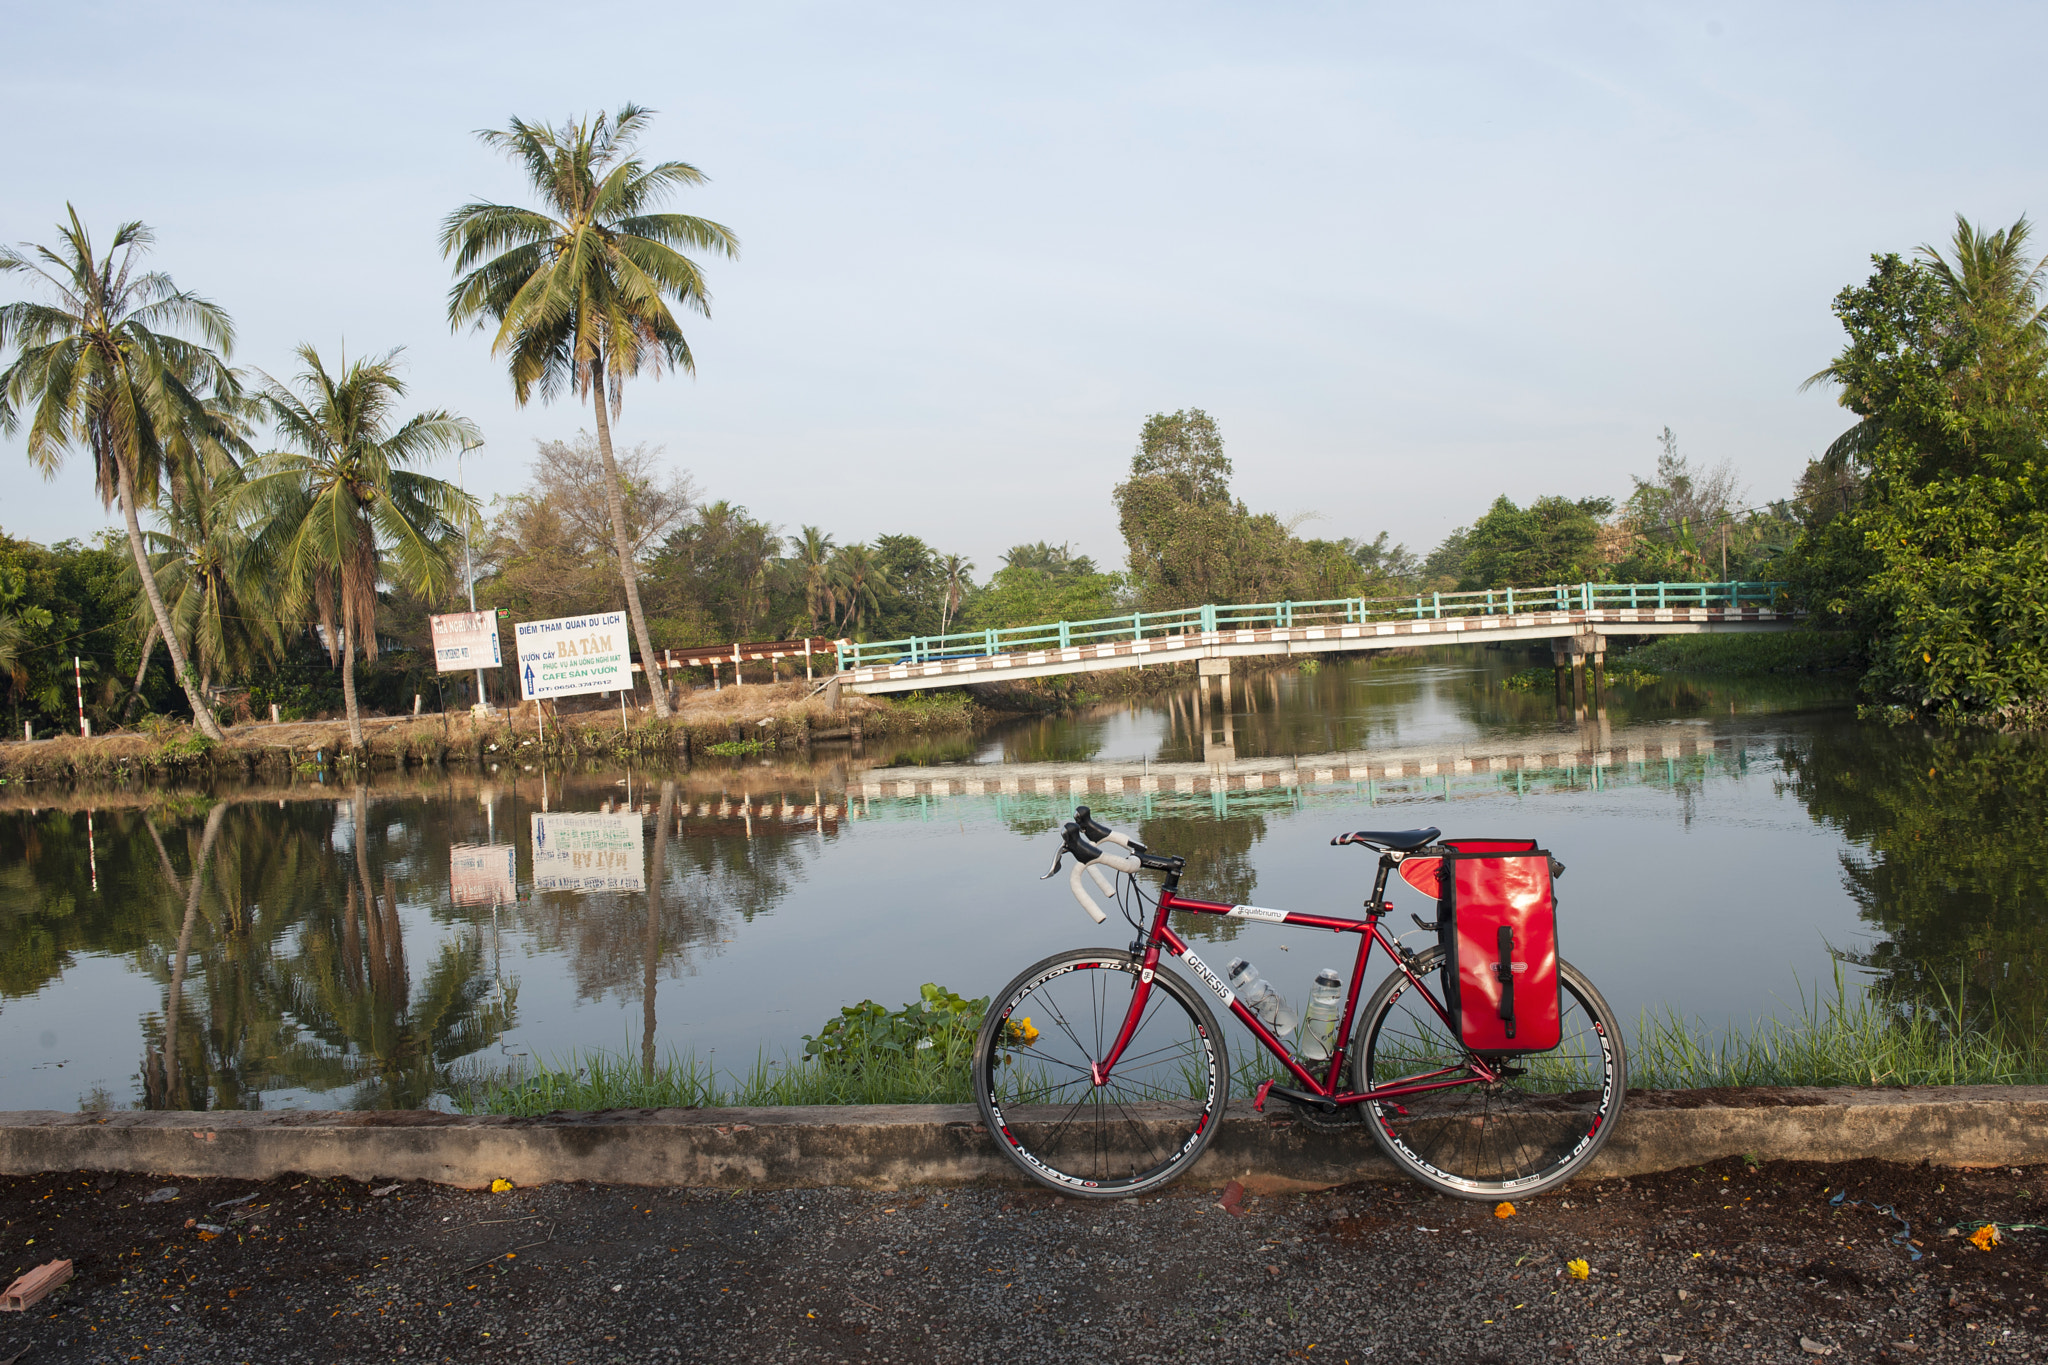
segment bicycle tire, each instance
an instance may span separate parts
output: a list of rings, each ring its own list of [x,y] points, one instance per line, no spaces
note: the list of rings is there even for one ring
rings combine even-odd
[[[1095,1086],[1089,1069],[1113,1044],[1139,981],[1140,965],[1116,950],[1084,949],[1052,955],[1024,971],[995,997],[976,1039],[971,1074],[981,1115],[1000,1150],[1036,1181],[1069,1197],[1119,1198],[1159,1188],[1190,1168],[1208,1145],[1228,1104],[1228,1054],[1215,1017],[1202,995],[1163,965],[1155,970],[1144,1015],[1107,1083]]]
[[[1619,1028],[1607,1003],[1583,973],[1559,960],[1564,1026],[1558,1050],[1503,1060],[1515,1072],[1510,1078],[1360,1104],[1378,1146],[1404,1173],[1443,1193],[1475,1200],[1533,1196],[1566,1181],[1585,1168],[1604,1145],[1623,1106],[1628,1066]],[[1368,1087],[1444,1068],[1465,1067],[1470,1058],[1431,1007],[1408,993],[1418,988],[1398,970],[1377,988],[1354,1032],[1354,1069]],[[1415,976],[1424,980],[1441,965],[1441,949],[1431,947],[1413,962]]]

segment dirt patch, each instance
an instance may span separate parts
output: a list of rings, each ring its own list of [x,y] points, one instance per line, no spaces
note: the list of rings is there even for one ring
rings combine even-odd
[[[0,1319],[0,1360],[30,1346],[33,1360],[319,1361],[389,1359],[994,1361],[1151,1360],[1507,1361],[1775,1362],[2042,1359],[2048,1269],[2048,1167],[1975,1172],[1864,1162],[1829,1165],[1728,1162],[1641,1178],[1580,1185],[1497,1209],[1376,1181],[1312,1194],[1244,1197],[1241,1217],[1223,1210],[1214,1191],[1179,1190],[1108,1204],[991,1188],[891,1192],[654,1190],[568,1185],[490,1194],[427,1186],[288,1179],[260,1184],[77,1174],[0,1180],[0,1267],[14,1273],[58,1256],[75,1260],[78,1278],[27,1314]],[[1980,1251],[1967,1236],[1986,1223],[2005,1225],[2001,1244]]]

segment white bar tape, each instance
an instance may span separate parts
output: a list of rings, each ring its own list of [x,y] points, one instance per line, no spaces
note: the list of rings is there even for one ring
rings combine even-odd
[[[1087,865],[1077,863],[1072,870],[1069,881],[1070,890],[1087,914],[1098,924],[1106,922],[1106,915],[1084,888],[1082,879],[1084,870]]]

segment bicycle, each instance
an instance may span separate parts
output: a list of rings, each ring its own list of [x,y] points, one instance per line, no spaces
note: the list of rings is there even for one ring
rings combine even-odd
[[[1107,918],[1081,882],[1085,871],[1141,935],[1124,951],[1084,948],[1047,956],[995,995],[977,1037],[971,1073],[982,1116],[1001,1149],[1036,1181],[1069,1196],[1115,1199],[1159,1188],[1194,1166],[1227,1109],[1231,1079],[1228,1052],[1207,997],[1220,1001],[1280,1063],[1293,1085],[1271,1077],[1257,1087],[1256,1111],[1277,1096],[1313,1124],[1364,1125],[1394,1166],[1425,1185],[1454,1196],[1486,1200],[1538,1194],[1582,1171],[1604,1144],[1622,1107],[1628,1073],[1620,1032],[1604,999],[1582,972],[1557,960],[1563,1023],[1558,1048],[1539,1054],[1492,1057],[1467,1050],[1427,978],[1443,964],[1439,945],[1415,953],[1382,928],[1388,877],[1405,859],[1442,853],[1439,829],[1353,832],[1331,840],[1377,850],[1379,870],[1362,920],[1201,901],[1178,895],[1185,859],[1161,854],[1095,820],[1085,805],[1065,827],[1048,879],[1073,855],[1070,891],[1098,924]],[[1175,912],[1359,934],[1362,939],[1327,1058],[1312,1072],[1168,923]],[[1386,950],[1395,967],[1357,1012],[1360,989],[1375,944]],[[1145,923],[1138,871],[1165,873]],[[1170,955],[1200,981],[1202,992],[1165,965]]]

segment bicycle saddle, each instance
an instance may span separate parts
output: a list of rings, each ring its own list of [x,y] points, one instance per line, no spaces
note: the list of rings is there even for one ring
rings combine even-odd
[[[1428,844],[1440,837],[1440,829],[1431,827],[1401,831],[1375,831],[1365,830],[1346,833],[1331,840],[1332,845],[1359,844],[1405,852]]]

